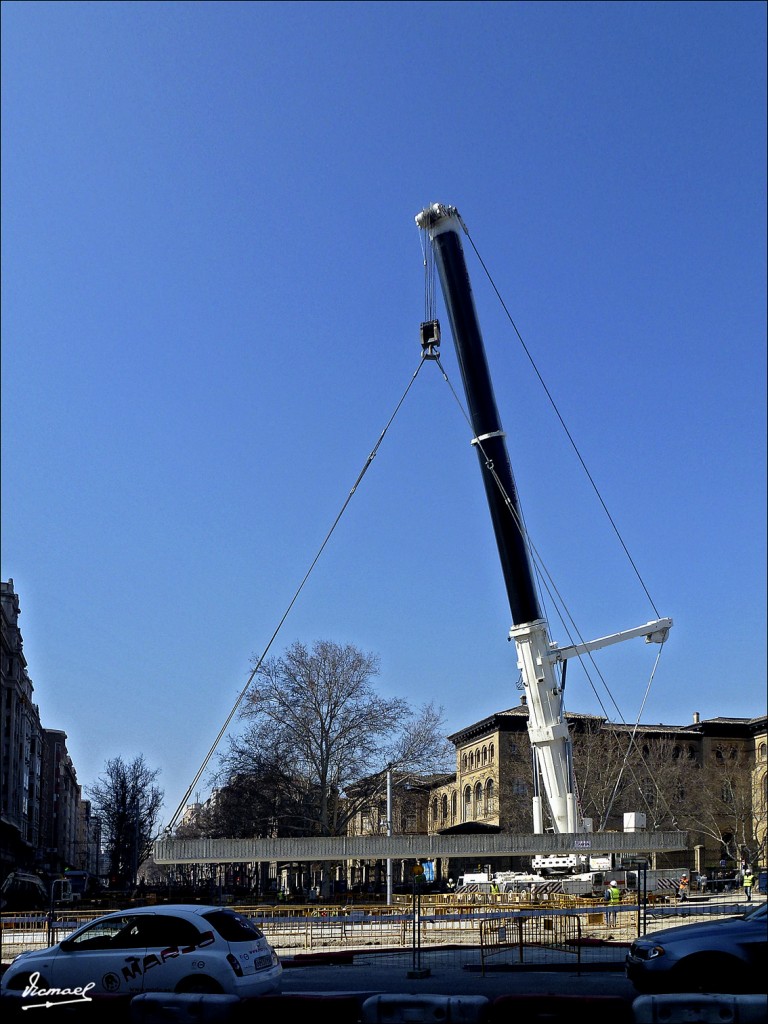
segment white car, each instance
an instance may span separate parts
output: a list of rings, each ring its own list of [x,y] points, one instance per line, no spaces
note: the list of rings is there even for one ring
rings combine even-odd
[[[214,906],[170,905],[135,908],[106,915],[86,924],[52,947],[20,954],[6,970],[0,983],[3,995],[19,995],[23,1006],[45,1003],[47,999],[96,999],[100,997],[131,996],[144,992],[200,992],[233,994],[244,997],[280,991],[282,964],[262,932],[245,917],[229,909]]]

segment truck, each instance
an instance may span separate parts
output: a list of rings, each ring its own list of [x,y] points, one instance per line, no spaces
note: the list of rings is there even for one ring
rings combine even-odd
[[[562,704],[568,660],[634,638],[643,637],[647,643],[664,644],[672,626],[672,618],[662,618],[587,642],[562,646],[551,640],[548,623],[542,611],[533,575],[530,548],[506,445],[506,437],[497,408],[461,240],[466,228],[456,207],[436,203],[419,211],[415,219],[431,249],[440,281],[465,393],[473,437],[471,442],[477,452],[512,619],[508,639],[514,641],[528,712],[528,732],[533,754],[533,812],[534,834],[543,834],[546,828],[556,834],[575,835],[589,830],[578,805],[573,768],[572,744]],[[439,358],[440,324],[435,319],[421,324],[422,352],[426,358]]]
[[[553,875],[573,875],[588,872],[591,866],[589,857],[581,854],[568,854],[556,855],[535,855],[532,860],[533,871],[544,876]]]

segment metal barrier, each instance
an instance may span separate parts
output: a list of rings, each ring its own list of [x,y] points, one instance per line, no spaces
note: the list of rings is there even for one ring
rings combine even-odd
[[[624,902],[617,907],[618,923],[607,926],[602,902],[560,893],[546,893],[536,902],[531,902],[529,893],[469,903],[453,898],[424,901],[414,924],[413,911],[405,906],[262,905],[231,908],[257,923],[282,958],[300,953],[341,951],[384,957],[400,954],[417,945],[432,957],[451,958],[458,963],[494,955],[493,949],[511,948],[511,932],[501,942],[496,921],[505,920],[530,922],[512,926],[517,949],[531,949],[530,956],[569,963],[582,947],[581,960],[612,962],[624,956],[624,947],[639,934],[674,925],[739,914],[745,909],[744,901],[732,895],[728,898],[703,897],[650,902],[643,908]],[[61,911],[61,919],[50,924],[47,912],[0,915],[0,952],[5,963],[24,950],[45,948],[91,920],[103,916],[100,911]],[[573,935],[563,921],[578,921],[578,933]],[[568,944],[578,940],[583,946]]]
[[[484,977],[486,960],[493,956],[516,949],[519,963],[524,963],[524,952],[526,947],[543,947],[557,949],[575,956],[577,966],[581,965],[581,922],[577,915],[548,916],[539,914],[532,916],[520,913],[513,916],[488,918],[480,921],[480,948],[481,970]]]

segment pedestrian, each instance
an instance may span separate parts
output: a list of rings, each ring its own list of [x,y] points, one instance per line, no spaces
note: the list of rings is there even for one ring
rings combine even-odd
[[[680,879],[678,886],[678,895],[681,900],[687,900],[688,889],[689,881],[687,876],[683,875]]]
[[[616,880],[611,880],[604,893],[604,900],[608,907],[605,913],[605,922],[608,927],[617,926],[618,917],[617,908],[621,899],[621,893]]]
[[[751,897],[754,880],[754,876],[750,868],[748,867],[745,872],[743,878],[743,884],[746,900],[747,902],[751,902],[752,896]]]
[[[701,893],[705,893],[707,888],[708,879],[706,874],[703,873],[699,875],[699,890]]]

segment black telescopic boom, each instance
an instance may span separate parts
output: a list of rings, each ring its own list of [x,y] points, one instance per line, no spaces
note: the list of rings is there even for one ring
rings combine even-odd
[[[522,532],[522,518],[503,431],[496,404],[459,232],[462,226],[456,209],[436,204],[416,216],[417,224],[429,231],[462,377],[489,507],[514,625],[518,625],[542,618],[533,578],[527,547]],[[494,473],[487,466],[488,461],[492,464]]]

